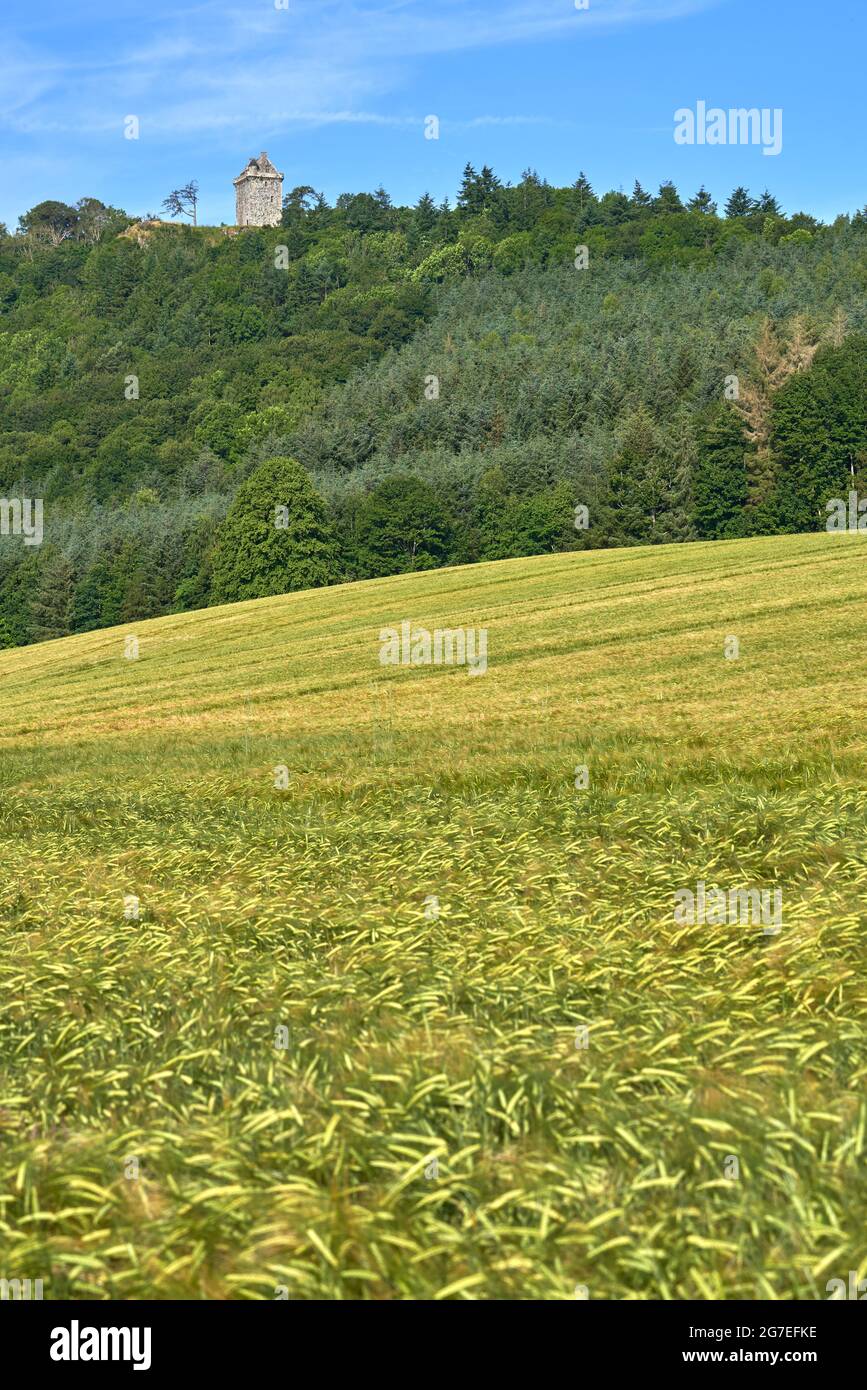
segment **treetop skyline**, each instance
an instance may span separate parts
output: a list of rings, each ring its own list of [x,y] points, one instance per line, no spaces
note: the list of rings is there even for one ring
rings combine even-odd
[[[195,176],[202,189],[200,221],[211,226],[234,221],[232,178],[250,155],[266,147],[286,172],[286,188],[313,182],[332,203],[343,191],[386,186],[397,204],[412,205],[426,188],[438,202],[452,195],[466,161],[494,167],[509,181],[530,165],[563,187],[584,167],[596,188],[628,191],[635,176],[649,189],[670,178],[682,189],[710,188],[718,198],[739,184],[759,191],[771,183],[780,202],[826,220],[864,205],[864,190],[850,152],[862,143],[864,119],[858,58],[867,20],[856,0],[829,0],[821,26],[812,0],[754,6],[753,0],[588,0],[584,9],[571,0],[440,0],[434,7],[417,0],[396,6],[381,0],[212,0],[116,6],[108,0],[82,0],[72,9],[56,0],[37,8],[9,0],[0,21],[6,68],[0,83],[0,144],[5,174],[0,220],[13,227],[24,210],[49,197],[72,203],[84,192],[110,205],[137,211],[159,206],[167,191]],[[760,142],[679,143],[676,113],[687,110],[783,112],[786,138],[770,160]],[[833,38],[844,22],[853,42],[842,49]]]

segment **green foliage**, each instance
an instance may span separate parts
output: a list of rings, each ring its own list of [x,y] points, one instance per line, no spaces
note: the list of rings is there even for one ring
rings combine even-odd
[[[529,168],[514,185],[467,165],[455,209],[423,195],[414,207],[395,207],[384,190],[345,194],[331,207],[310,185],[286,194],[282,227],[244,230],[141,225],[95,199],[41,204],[22,217],[19,234],[0,238],[0,494],[44,497],[48,542],[40,555],[9,544],[0,557],[0,641],[27,641],[64,623],[34,623],[33,602],[56,604],[59,553],[71,567],[73,592],[67,619],[73,630],[207,604],[213,597],[216,528],[243,483],[270,457],[297,457],[322,497],[340,548],[339,573],[367,574],[580,547],[682,539],[815,524],[817,495],[840,470],[827,461],[821,411],[851,410],[825,391],[801,437],[782,407],[777,444],[750,453],[750,500],[743,501],[739,467],[709,423],[726,375],[749,372],[754,344],[766,315],[782,328],[800,313],[833,343],[867,331],[867,215],[823,227],[805,212],[786,217],[771,194],[736,190],[722,218],[705,188],[685,203],[671,182],[651,193],[596,192],[583,173],[570,188],[555,188]],[[850,419],[849,478],[859,476],[860,423]],[[570,518],[579,501],[591,509],[590,531],[576,534]],[[590,270],[575,270],[576,246],[590,246]],[[436,400],[424,393],[432,376],[441,384]]]
[[[859,482],[867,455],[867,336],[853,335],[838,347],[826,347],[818,352],[809,371],[791,376],[775,395],[772,413],[771,440],[779,471],[774,508],[780,525],[788,531],[811,531],[825,525],[827,519],[826,504],[832,498],[846,499],[849,489]]]
[[[657,523],[672,504],[666,488],[666,467],[657,432],[646,409],[640,408],[626,421],[620,445],[612,462],[610,486],[617,512],[617,529],[621,543],[648,542],[657,539]]]
[[[531,262],[533,254],[533,238],[530,232],[519,232],[503,239],[493,249],[493,267],[502,274],[510,274],[522,269]]]
[[[659,217],[649,224],[639,242],[640,253],[649,261],[684,264],[705,264],[710,261],[718,244],[722,227],[720,220],[707,211],[680,211]]]
[[[745,457],[747,446],[741,419],[733,406],[721,402],[702,424],[698,434],[697,460],[693,478],[694,522],[699,538],[715,539],[739,534],[742,514],[748,498],[748,483]]]
[[[366,496],[358,514],[356,543],[360,575],[367,577],[430,569],[442,562],[446,552],[447,522],[432,490],[422,479],[396,474],[378,485]]]
[[[463,244],[441,246],[431,253],[412,273],[412,281],[417,284],[439,284],[456,281],[469,274],[472,268],[472,258],[469,248]]]
[[[324,503],[300,465],[293,459],[278,456],[262,464],[240,487],[217,539],[213,563],[212,599],[216,603],[263,597],[329,584],[338,580],[337,550]]]
[[[71,613],[74,594],[74,570],[65,555],[49,546],[43,556],[31,602],[31,630],[34,641],[43,641],[68,635],[71,630]]]

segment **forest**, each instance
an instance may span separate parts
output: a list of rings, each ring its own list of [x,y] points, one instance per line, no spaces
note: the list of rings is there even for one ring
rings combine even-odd
[[[284,199],[282,225],[274,228],[195,227],[129,215],[93,199],[42,202],[0,233],[0,643],[7,647],[238,599],[446,565],[579,549],[821,530],[831,501],[867,485],[867,210],[823,224],[804,212],[786,216],[773,196],[737,188],[720,209],[705,188],[684,202],[674,185],[597,195],[583,173],[570,187],[554,187],[530,169],[513,185],[467,165],[455,203],[394,206],[385,190],[341,195],[332,207],[312,186],[295,187]],[[7,525],[10,499],[42,499],[45,540],[30,546]]]

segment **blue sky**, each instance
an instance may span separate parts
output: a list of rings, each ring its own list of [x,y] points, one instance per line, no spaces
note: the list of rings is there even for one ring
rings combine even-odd
[[[386,187],[396,202],[415,202],[423,191],[453,198],[465,162],[490,163],[504,181],[516,181],[528,165],[554,183],[570,183],[583,168],[598,191],[673,178],[684,195],[704,184],[721,200],[740,182],[757,194],[768,185],[789,212],[802,208],[826,219],[866,204],[864,60],[867,19],[865,0],[590,0],[585,11],[570,0],[143,0],[4,0],[0,18],[0,157],[3,171],[0,218],[13,227],[20,213],[44,198],[95,196],[133,213],[156,212],[169,189],[197,177],[202,190],[201,221],[234,222],[233,179],[250,157],[265,147],[290,186],[309,182],[333,200],[339,192]],[[674,113],[703,99],[709,106],[783,109],[784,150],[774,158],[753,146],[678,146],[674,141]],[[423,122],[431,114],[440,118],[440,139],[425,140]],[[124,119],[133,114],[141,121],[138,140],[124,139]]]

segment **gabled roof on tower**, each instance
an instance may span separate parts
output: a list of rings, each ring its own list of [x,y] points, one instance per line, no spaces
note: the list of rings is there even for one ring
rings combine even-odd
[[[263,177],[281,179],[285,176],[278,171],[270,160],[266,151],[262,151],[258,157],[251,158],[243,171],[233,182],[237,183],[247,177]]]

